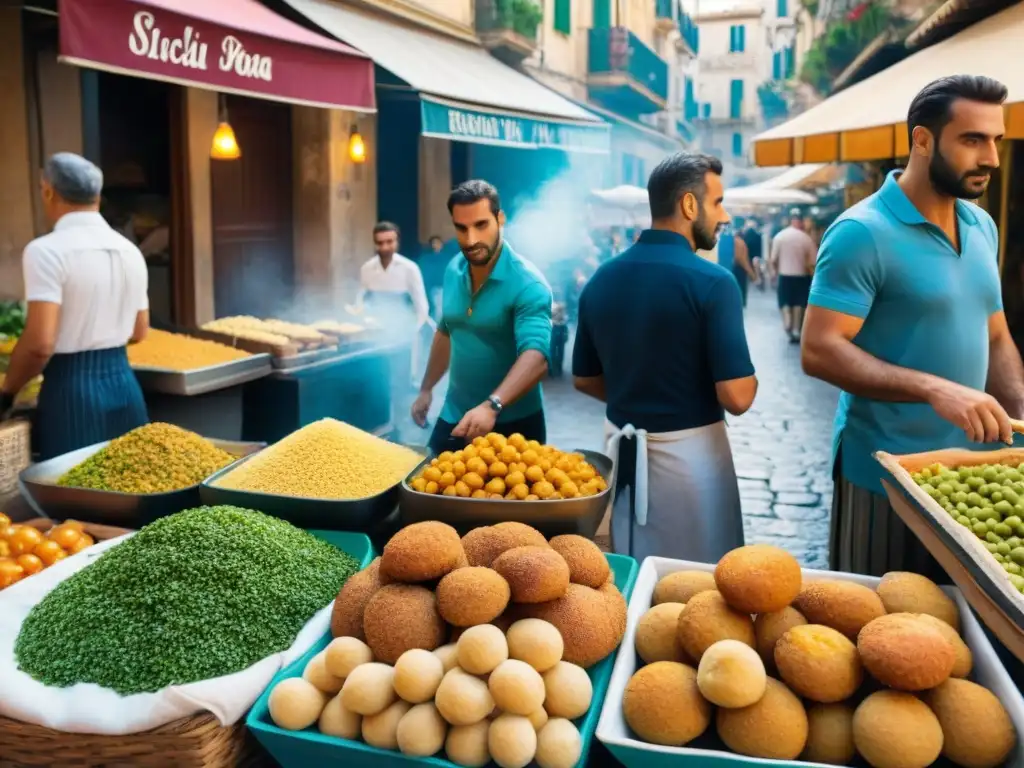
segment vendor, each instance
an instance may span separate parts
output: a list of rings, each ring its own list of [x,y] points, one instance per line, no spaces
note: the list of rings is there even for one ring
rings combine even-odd
[[[103,179],[101,170],[84,158],[70,153],[57,153],[46,162],[41,185],[43,210],[54,231],[29,243],[23,254],[23,270],[28,308],[25,329],[13,353],[0,396],[0,417],[9,413],[16,393],[40,372],[45,377],[38,401],[35,447],[44,460],[121,435],[149,421],[142,392],[127,359],[126,344],[144,339],[149,327],[146,262],[137,247],[112,229],[98,212]]]
[[[741,293],[730,271],[695,255],[697,250],[713,251],[720,228],[730,220],[723,207],[722,163],[703,154],[678,153],[666,159],[653,170],[648,185],[653,228],[642,233],[636,245],[601,267],[583,291],[573,357],[575,388],[606,403],[607,452],[618,462],[611,534],[614,551],[642,560],[651,555],[711,563],[744,543],[739,490],[723,413],[741,414],[750,408],[758,387],[744,332]]]
[[[382,220],[373,227],[375,256],[363,264],[360,270],[360,291],[355,305],[360,309],[369,306],[374,316],[393,327],[409,326],[417,329],[429,320],[429,307],[422,274],[416,263],[398,252],[400,235],[398,225]]]
[[[412,419],[424,427],[432,401],[432,390],[448,372],[449,384],[444,406],[430,438],[430,448],[436,453],[459,446],[498,427],[506,434],[521,433],[528,439],[546,441],[546,429],[540,383],[547,373],[552,331],[552,292],[538,269],[514,252],[501,236],[505,220],[496,188],[484,181],[472,179],[453,189],[447,202],[463,257],[454,259],[447,268],[444,281],[442,319],[435,334],[420,392],[412,407]]]
[[[880,576],[889,571],[913,571],[936,580],[946,580],[944,572],[893,511],[881,483],[881,470],[872,453],[880,450],[899,455],[1011,439],[1010,417],[1024,417],[1024,366],[1007,327],[1000,288],[997,227],[987,212],[966,201],[981,198],[999,161],[999,142],[1005,131],[1003,106],[1008,89],[988,77],[957,75],[929,83],[912,101],[907,119],[911,153],[905,171],[892,171],[879,191],[841,215],[824,236],[804,328],[802,355],[804,371],[842,388],[834,434],[834,485],[830,563],[835,570]]]

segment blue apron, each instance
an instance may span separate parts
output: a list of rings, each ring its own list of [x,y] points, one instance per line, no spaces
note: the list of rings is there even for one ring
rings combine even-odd
[[[148,422],[147,410],[142,391],[128,361],[125,346],[70,354],[55,354],[44,369],[36,416],[34,442],[42,461],[91,445],[116,438]]]

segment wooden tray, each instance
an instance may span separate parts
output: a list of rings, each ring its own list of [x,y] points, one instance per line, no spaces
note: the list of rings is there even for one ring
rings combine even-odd
[[[982,620],[1014,656],[1024,663],[1024,595],[1015,589],[1005,573],[974,533],[958,523],[914,482],[911,474],[937,462],[949,468],[995,463],[1017,464],[1024,463],[1024,449],[1012,449],[984,452],[959,449],[945,450],[900,456],[878,451],[874,456],[884,469],[882,482],[894,510],[946,571]]]

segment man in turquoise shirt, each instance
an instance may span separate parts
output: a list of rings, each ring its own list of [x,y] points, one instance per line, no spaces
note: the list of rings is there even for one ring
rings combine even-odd
[[[998,144],[1004,133],[1003,103],[1008,93],[1004,85],[985,77],[961,75],[935,80],[917,95],[909,108],[910,155],[905,172],[891,172],[879,191],[842,214],[823,237],[804,328],[802,354],[804,371],[843,389],[835,422],[835,472],[830,564],[833,569],[879,576],[890,570],[906,570],[945,580],[945,574],[892,511],[881,485],[881,469],[871,454],[879,450],[903,454],[1012,439],[1009,418],[1024,415],[1024,369],[1003,312],[998,264],[998,234],[992,218],[979,207],[963,200],[981,198],[999,161]]]
[[[552,331],[552,293],[545,279],[533,265],[515,253],[501,237],[505,219],[496,189],[486,181],[472,180],[458,186],[449,195],[448,206],[464,258],[452,259],[444,275],[441,320],[434,338],[420,393],[412,406],[412,418],[423,427],[432,402],[432,390],[448,371],[449,386],[443,408],[430,439],[430,448],[436,453],[464,446],[468,441],[497,429],[506,434],[521,433],[528,439],[545,442],[546,431],[540,382],[547,373]]]

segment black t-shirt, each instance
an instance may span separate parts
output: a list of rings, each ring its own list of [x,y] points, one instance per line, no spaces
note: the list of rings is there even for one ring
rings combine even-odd
[[[744,242],[747,246],[749,257],[752,260],[762,257],[762,237],[761,233],[746,228],[741,235]]]

